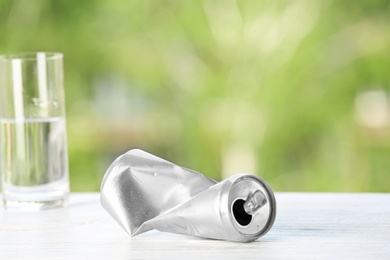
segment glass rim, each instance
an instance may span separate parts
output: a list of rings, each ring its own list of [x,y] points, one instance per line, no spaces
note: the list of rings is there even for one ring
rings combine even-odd
[[[37,54],[42,53],[46,55],[45,59],[48,60],[53,60],[60,59],[63,57],[63,53],[59,52],[49,52],[41,51],[37,51],[35,52],[24,52],[16,53],[4,54],[0,54],[0,61],[7,62],[17,59],[24,61],[36,61],[37,59]]]

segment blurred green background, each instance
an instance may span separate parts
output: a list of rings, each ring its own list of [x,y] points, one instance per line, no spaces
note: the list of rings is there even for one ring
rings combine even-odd
[[[267,180],[276,191],[390,191],[390,2],[386,0],[333,1],[327,0],[264,1],[260,0],[236,1],[138,1],[112,0],[108,1],[44,0],[0,0],[0,54],[27,51],[58,51],[64,53],[70,170],[72,191],[98,191],[103,174],[115,157],[132,148],[140,148],[181,165],[201,172],[218,180],[238,172],[255,173]]]

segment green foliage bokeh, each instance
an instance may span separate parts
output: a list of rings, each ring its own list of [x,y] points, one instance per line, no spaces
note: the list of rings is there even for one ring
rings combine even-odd
[[[266,1],[261,0],[235,1],[130,1],[0,0],[0,53],[28,51],[58,51],[64,53],[71,186],[73,191],[97,191],[104,172],[115,157],[132,148],[140,148],[219,180],[233,173],[250,171],[265,178],[275,190],[328,191],[389,191],[390,172],[390,2],[385,0],[334,1],[330,0]],[[375,105],[375,97],[388,107]],[[371,97],[370,102],[358,102],[362,98]],[[378,114],[385,115],[376,121]]]

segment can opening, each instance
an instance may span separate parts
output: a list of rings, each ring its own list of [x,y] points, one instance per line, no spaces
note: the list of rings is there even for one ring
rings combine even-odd
[[[233,208],[232,209],[235,220],[241,225],[243,226],[247,226],[251,221],[252,220],[252,216],[245,212],[244,205],[245,201],[241,199],[237,199],[233,204]]]

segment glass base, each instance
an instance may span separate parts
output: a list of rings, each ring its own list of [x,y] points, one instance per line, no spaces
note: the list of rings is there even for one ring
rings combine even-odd
[[[3,200],[4,207],[8,210],[13,211],[38,211],[50,209],[59,208],[67,206],[68,199],[67,198],[63,198],[61,199],[46,201],[30,201],[8,200]]]

